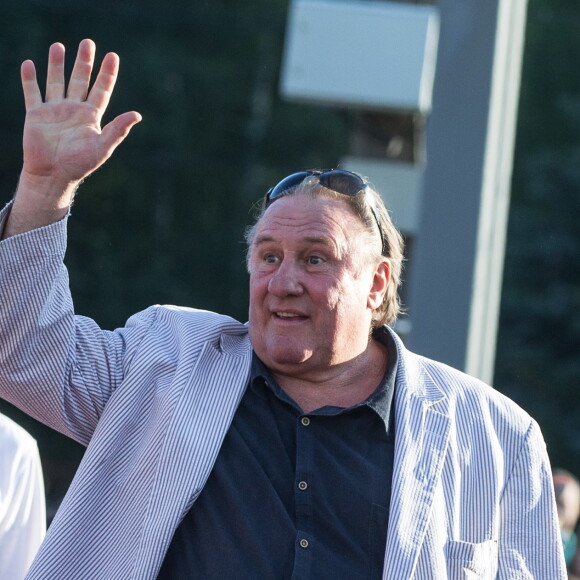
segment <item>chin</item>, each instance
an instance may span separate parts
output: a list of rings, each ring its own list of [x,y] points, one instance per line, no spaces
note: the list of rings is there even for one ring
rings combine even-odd
[[[307,362],[309,358],[305,353],[289,353],[287,352],[278,354],[274,353],[269,353],[267,361],[263,361],[268,366],[272,368],[285,368],[298,366]]]
[[[261,360],[270,368],[276,368],[289,367],[300,365],[308,361],[312,355],[311,351],[305,350],[303,346],[298,347],[296,346],[293,347],[287,344],[271,344],[260,352],[256,351]]]

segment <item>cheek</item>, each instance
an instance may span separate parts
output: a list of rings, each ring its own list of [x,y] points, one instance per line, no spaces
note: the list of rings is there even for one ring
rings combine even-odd
[[[255,273],[250,276],[249,285],[249,314],[250,320],[254,319],[255,321],[262,319],[269,293],[268,288],[271,276],[258,273]]]
[[[329,295],[329,305],[333,311],[334,309],[340,313],[348,310],[350,306],[349,301],[348,289],[338,288],[332,291]]]
[[[362,304],[366,304],[368,295],[367,291],[368,289],[361,279],[350,279],[344,282],[335,290],[339,300],[350,308],[354,306],[358,306]]]
[[[338,328],[350,322],[354,313],[359,312],[359,303],[354,301],[353,289],[342,285],[325,289],[325,291],[320,293],[316,301],[319,313],[327,319],[327,323]]]
[[[339,319],[343,320],[348,324],[352,324],[353,320],[362,320],[368,306],[368,296],[363,285],[359,282],[355,280],[348,284],[332,290],[332,292],[329,296],[330,305],[330,309],[335,311]]]
[[[255,297],[263,296],[267,289],[268,288],[269,276],[263,274],[259,272],[254,272],[250,275],[249,282],[249,286],[250,300]]]

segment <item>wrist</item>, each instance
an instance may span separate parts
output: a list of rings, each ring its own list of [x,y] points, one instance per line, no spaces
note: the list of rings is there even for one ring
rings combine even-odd
[[[14,200],[5,224],[4,230],[1,234],[2,239],[52,224],[60,220],[68,214],[79,182],[70,182],[66,184],[59,184],[51,177],[32,176],[22,171]]]
[[[62,211],[67,212],[73,200],[80,181],[69,181],[60,179],[54,176],[42,176],[30,174],[23,168],[20,176],[16,192],[14,198],[16,203],[22,206],[28,206],[30,211],[37,210],[41,212]]]

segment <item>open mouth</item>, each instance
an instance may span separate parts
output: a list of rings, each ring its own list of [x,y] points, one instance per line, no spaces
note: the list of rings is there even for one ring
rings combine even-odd
[[[274,312],[274,316],[279,319],[288,320],[304,319],[307,317],[305,316],[297,313],[289,312]]]

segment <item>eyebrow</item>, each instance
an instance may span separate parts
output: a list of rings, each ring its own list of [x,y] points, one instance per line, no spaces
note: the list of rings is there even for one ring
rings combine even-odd
[[[311,244],[320,244],[323,246],[331,247],[335,247],[338,245],[329,238],[324,236],[307,236],[300,239],[300,242]],[[272,236],[265,235],[263,236],[258,236],[254,241],[252,245],[254,246],[258,246],[262,244],[276,243],[278,240]]]
[[[321,236],[308,236],[300,239],[301,242],[305,242],[311,244],[319,244],[330,247],[334,245],[330,238]],[[256,246],[265,243],[277,242],[276,238],[272,236],[266,235],[261,235],[254,240],[253,245]]]

